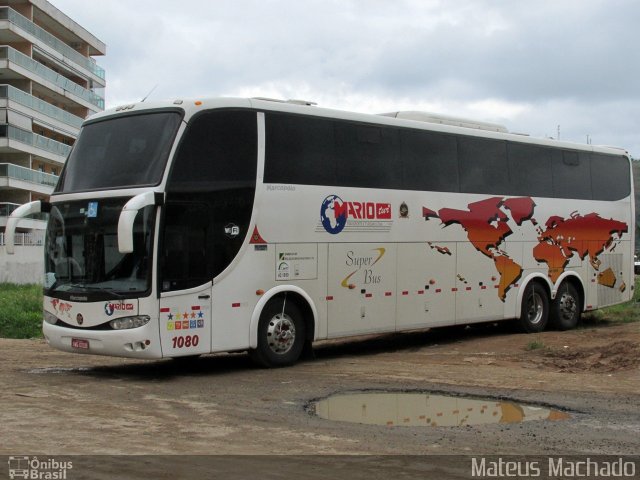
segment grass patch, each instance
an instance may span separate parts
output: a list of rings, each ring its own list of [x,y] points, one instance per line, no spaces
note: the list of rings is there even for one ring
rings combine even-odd
[[[42,332],[41,328],[42,320],[43,298],[42,287],[38,285],[19,285],[4,283],[0,283],[0,337],[7,338],[15,338],[20,339],[42,337]]]
[[[621,324],[632,323],[640,321],[640,274],[635,278],[635,286],[633,298],[630,302],[616,305],[591,312],[587,312],[583,316],[582,322],[585,327],[591,327],[606,324]]]
[[[538,350],[541,349],[546,348],[546,347],[543,341],[537,339],[528,343],[525,348],[528,351]]]

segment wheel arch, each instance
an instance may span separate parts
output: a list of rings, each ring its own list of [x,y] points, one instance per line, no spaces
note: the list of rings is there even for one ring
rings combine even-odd
[[[540,283],[544,286],[549,297],[549,302],[553,300],[552,294],[554,294],[554,286],[546,276],[540,273],[531,273],[525,277],[522,281],[518,290],[518,293],[516,305],[516,311],[518,316],[520,311],[521,313],[524,293],[529,284],[532,282]]]
[[[318,324],[318,314],[316,306],[312,299],[302,288],[292,285],[280,285],[271,289],[264,293],[256,305],[251,316],[249,335],[249,346],[253,349],[257,348],[258,344],[258,327],[261,314],[265,306],[272,300],[286,296],[288,301],[294,301],[301,310],[303,315],[306,329],[306,340],[313,341],[317,335],[316,329]]]

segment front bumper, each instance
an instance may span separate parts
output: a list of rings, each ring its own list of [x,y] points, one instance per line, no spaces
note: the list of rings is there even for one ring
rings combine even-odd
[[[152,319],[147,325],[137,328],[122,330],[95,330],[68,328],[43,322],[43,332],[45,339],[50,346],[59,350],[75,353],[111,356],[145,359],[157,359],[162,358],[162,352],[157,324],[157,320]],[[88,342],[88,348],[77,348],[71,345],[73,339],[84,340]]]

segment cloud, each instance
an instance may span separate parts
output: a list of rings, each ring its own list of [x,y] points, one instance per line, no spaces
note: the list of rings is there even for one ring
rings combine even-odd
[[[194,0],[171,2],[163,0],[111,0],[96,7],[81,0],[51,0],[59,8],[108,44],[108,55],[97,61],[107,69],[107,106],[140,100],[157,84],[151,98],[220,96],[266,96],[309,99],[329,107],[372,112],[422,109],[504,123],[512,130],[524,130],[536,135],[556,135],[557,124],[561,124],[561,135],[584,143],[588,134],[596,142],[623,145],[640,157],[638,106],[640,102],[640,52],[634,47],[640,4],[633,0],[539,0],[534,3],[501,1],[349,0],[237,0],[233,2]]]

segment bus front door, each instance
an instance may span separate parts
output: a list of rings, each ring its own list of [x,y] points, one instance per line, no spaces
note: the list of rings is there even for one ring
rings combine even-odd
[[[166,292],[162,294],[160,301],[160,334],[162,345],[163,357],[192,356],[211,352],[211,283],[199,287],[180,292]]]

